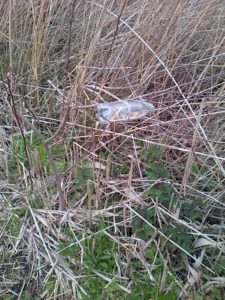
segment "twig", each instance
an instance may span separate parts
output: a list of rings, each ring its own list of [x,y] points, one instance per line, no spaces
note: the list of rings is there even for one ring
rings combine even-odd
[[[55,164],[54,159],[51,152],[49,145],[47,141],[45,141],[45,138],[41,132],[21,113],[18,111],[16,111],[16,114],[14,113],[16,120],[21,120],[32,130],[37,134],[41,141],[43,145],[47,155],[49,162],[54,174],[55,180],[59,196],[59,208],[60,210],[64,210],[66,207],[66,200],[65,200],[61,185],[61,178],[58,173]],[[21,131],[21,133],[24,140],[25,138]],[[19,124],[18,126],[22,129],[22,128]]]
[[[68,47],[67,60],[67,64],[66,68],[68,75],[70,72],[69,73],[70,62],[70,56],[71,50],[72,34],[72,26],[74,18],[75,5],[76,1],[74,0],[72,6],[71,17],[69,27],[69,36]]]
[[[21,135],[23,140],[24,148],[24,152],[26,157],[28,168],[27,166],[28,174],[28,179],[30,182],[31,186],[31,190],[33,190],[33,182],[31,172],[31,166],[29,157],[27,147],[26,139],[24,134],[23,129],[21,125],[21,118],[18,114],[16,107],[14,96],[12,92],[11,85],[11,81],[9,77],[7,75],[7,83],[8,95],[10,96],[12,103],[8,102],[12,109],[13,114],[15,118],[17,124],[21,133]]]

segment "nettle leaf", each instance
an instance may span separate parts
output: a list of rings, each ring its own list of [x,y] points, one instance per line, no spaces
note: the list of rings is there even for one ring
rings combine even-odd
[[[150,238],[154,233],[155,231],[155,229],[151,227],[151,226],[146,223],[144,225],[144,230],[147,236],[148,234]]]
[[[157,163],[151,163],[147,168],[147,175],[149,179],[153,179],[151,178],[158,179],[163,177],[166,178],[171,178],[171,174],[170,170],[169,170],[163,166]]]
[[[171,171],[163,167],[161,167],[159,168],[160,172],[160,177],[171,178]]]
[[[198,174],[205,175],[208,171],[209,170],[205,167],[203,167],[199,168],[198,166],[194,165],[192,165],[191,169],[193,174]]]
[[[111,272],[114,268],[115,266],[115,262],[112,254],[115,252],[114,242],[107,237],[104,233],[100,233],[88,241],[88,240],[85,241],[86,249],[87,250],[84,259],[86,263],[89,267],[90,269],[95,268],[101,271],[107,272]]]
[[[224,277],[225,275],[224,259],[221,259],[217,260],[217,261],[215,265],[215,269],[218,274],[222,277]]]
[[[154,181],[158,180],[158,176],[151,171],[153,170],[149,170],[149,172],[148,170],[146,174],[149,180],[156,180]]]
[[[145,209],[138,209],[137,212],[140,215],[139,217],[137,214],[133,219],[132,222],[132,230],[136,235],[138,237],[144,240],[147,240],[154,234],[155,230],[154,228],[153,228],[147,223],[148,221],[151,224],[155,223],[154,222],[154,214],[155,214],[153,209],[147,209],[143,208]],[[140,216],[141,216],[147,221],[147,222],[145,222]]]
[[[145,152],[142,157],[144,162],[147,164],[149,164],[153,162],[159,158],[161,153],[161,151],[160,147],[153,145],[149,147]]]
[[[65,169],[66,164],[65,161],[61,160],[56,160],[58,161],[55,161],[56,168],[58,172],[63,172]]]
[[[191,234],[187,228],[183,225],[179,225],[175,227],[165,226],[167,225],[164,225],[162,230],[165,235],[170,236],[172,240],[185,249],[189,251],[193,250],[192,249],[192,240],[193,238]],[[173,247],[175,246],[171,245],[169,246]]]
[[[170,202],[171,200],[176,198],[176,192],[172,185],[168,183],[160,183],[152,187],[145,192],[145,196],[154,198],[158,198],[161,202]]]
[[[222,298],[222,289],[216,287],[212,287],[209,292],[208,291],[206,298],[204,299],[208,299],[221,300]]]
[[[165,198],[165,196],[164,191],[159,188],[155,187],[154,187],[149,191],[149,195],[153,196],[155,198],[159,198],[157,199],[164,201],[162,200],[167,200],[167,198]]]
[[[151,248],[151,250],[148,250],[146,253],[146,258],[147,258],[153,261],[155,257],[155,250],[154,252]]]
[[[79,247],[77,245],[71,244],[72,243],[70,242],[63,242],[59,245],[59,249],[62,251],[60,252],[62,256],[66,256],[75,257],[79,252]],[[70,247],[70,243],[71,245]]]
[[[92,179],[93,175],[92,170],[90,167],[86,166],[79,166],[77,169],[77,182],[78,186],[82,186],[86,184],[87,181]]]
[[[145,212],[146,217],[148,220],[152,220],[150,219],[154,218],[155,214],[155,210],[151,208],[152,209],[147,209]]]
[[[37,146],[33,148],[37,150],[39,155],[42,167],[44,166],[48,167],[49,165],[49,161],[45,150],[43,146],[44,145],[39,144],[41,145],[37,145]]]

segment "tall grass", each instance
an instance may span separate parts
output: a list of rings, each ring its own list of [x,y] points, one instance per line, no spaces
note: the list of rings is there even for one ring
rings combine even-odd
[[[182,299],[222,299],[225,285],[224,256],[224,229],[225,121],[225,67],[225,5],[223,0],[185,0],[181,1],[141,0],[106,1],[10,0],[0,3],[0,191],[0,216],[1,226],[0,264],[1,273],[0,294],[3,299],[162,299],[165,295]],[[154,104],[157,110],[153,116],[133,123],[103,126],[96,123],[95,108],[97,103],[140,97]]]

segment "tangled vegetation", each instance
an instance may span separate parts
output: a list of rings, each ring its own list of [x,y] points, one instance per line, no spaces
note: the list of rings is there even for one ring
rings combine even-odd
[[[223,0],[184,0],[180,1],[146,0],[50,0],[10,0],[0,2],[0,232],[0,299],[66,299],[151,300],[156,299],[223,300],[225,292],[225,223],[225,99],[225,4]],[[98,103],[116,101],[122,99],[135,99],[139,97],[155,106],[155,114],[140,120],[125,123],[97,124],[95,108]]]

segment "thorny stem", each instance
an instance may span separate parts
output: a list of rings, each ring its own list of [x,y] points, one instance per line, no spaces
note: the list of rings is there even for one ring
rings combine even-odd
[[[8,102],[11,107],[17,124],[21,133],[21,135],[23,140],[24,148],[24,152],[26,157],[28,168],[27,166],[28,174],[28,180],[30,181],[31,187],[31,192],[33,189],[33,182],[31,172],[31,166],[29,157],[27,147],[26,139],[24,134],[23,129],[21,125],[21,118],[18,113],[16,107],[14,96],[12,92],[11,85],[11,80],[7,75],[7,83],[8,93],[11,99],[12,103]]]
[[[67,72],[69,75],[70,59],[71,48],[72,36],[72,26],[74,18],[75,5],[76,1],[74,0],[72,6],[71,17],[69,27],[69,37],[68,48],[67,63],[66,70],[67,68]]]
[[[66,207],[66,202],[61,185],[61,177],[58,173],[56,167],[53,156],[50,149],[49,144],[62,130],[63,124],[59,127],[58,131],[50,138],[46,140],[42,133],[21,113],[16,109],[16,105],[14,99],[13,93],[12,92],[10,79],[7,76],[7,82],[8,92],[12,101],[12,106],[10,102],[8,103],[11,107],[15,118],[20,130],[23,139],[25,151],[26,159],[27,159],[28,167],[29,179],[31,184],[31,188],[33,191],[33,183],[31,174],[30,169],[31,171],[29,156],[28,154],[26,141],[21,124],[22,123],[24,123],[28,125],[38,136],[41,140],[46,152],[49,162],[54,174],[55,181],[57,188],[59,196],[59,209],[63,211]],[[33,117],[37,120],[37,118],[30,108],[29,108],[27,102],[26,105],[28,109],[31,113]],[[67,115],[65,115],[65,120],[64,124],[65,126],[66,122]]]

